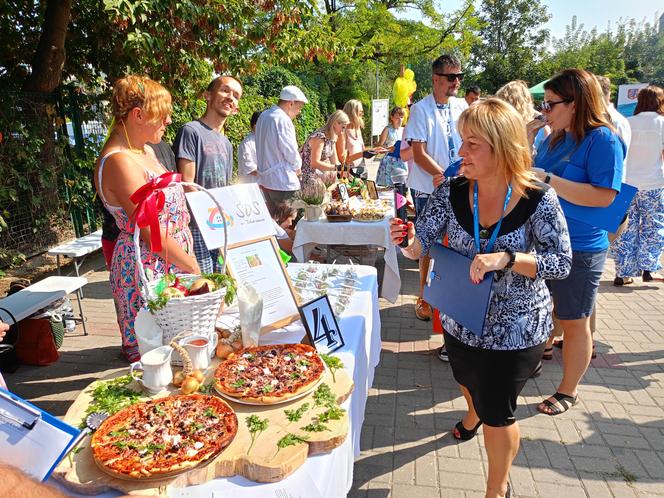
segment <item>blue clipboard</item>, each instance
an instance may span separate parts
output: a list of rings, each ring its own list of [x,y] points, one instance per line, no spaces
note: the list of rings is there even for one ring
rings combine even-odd
[[[620,191],[609,206],[603,208],[599,207],[590,207],[573,204],[559,197],[560,204],[566,217],[582,223],[614,233],[623,221],[632,201],[638,190],[636,187],[623,183]]]
[[[0,387],[0,408],[2,412],[0,416],[0,422],[18,427],[23,432],[24,436],[17,435],[15,428],[8,440],[3,434],[4,429],[0,429],[0,451],[9,455],[14,451],[23,451],[31,449],[28,445],[22,446],[20,438],[29,438],[29,432],[37,430],[41,426],[49,426],[58,430],[60,435],[57,440],[56,457],[53,461],[49,461],[50,469],[37,475],[25,468],[21,469],[35,478],[39,478],[43,481],[47,480],[55,468],[67,454],[81,439],[85,433],[53,416],[18,396]],[[35,459],[39,459],[40,455],[37,451],[30,454]],[[40,429],[40,433],[48,434],[48,430]]]
[[[493,272],[487,273],[483,281],[475,285],[470,279],[469,272],[472,260],[467,257],[439,244],[434,244],[428,252],[431,259],[428,277],[423,296],[428,303],[479,337],[482,336],[490,299],[493,280]]]

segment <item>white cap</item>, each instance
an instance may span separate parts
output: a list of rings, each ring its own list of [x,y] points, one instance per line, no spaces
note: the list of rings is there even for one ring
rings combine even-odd
[[[297,101],[305,103],[308,103],[308,100],[302,91],[296,86],[292,85],[289,85],[283,88],[279,96],[279,100],[290,101]]]

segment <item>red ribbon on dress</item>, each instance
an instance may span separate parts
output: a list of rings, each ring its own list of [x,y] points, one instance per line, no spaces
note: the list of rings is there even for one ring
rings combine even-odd
[[[181,174],[168,172],[152,179],[132,194],[129,199],[138,206],[132,216],[133,221],[138,224],[139,228],[144,228],[149,226],[151,231],[151,251],[158,252],[162,250],[160,230],[159,214],[165,203],[165,196],[163,189],[167,188],[172,182],[181,182]]]

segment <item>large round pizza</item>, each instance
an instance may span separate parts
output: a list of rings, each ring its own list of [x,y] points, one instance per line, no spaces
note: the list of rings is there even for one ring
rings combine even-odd
[[[237,433],[238,423],[235,413],[225,402],[217,397],[198,394],[185,395],[175,395],[129,406],[106,419],[92,437],[91,445],[94,458],[98,466],[106,472],[116,477],[141,479],[167,477],[188,470],[211,458],[228,446]]]
[[[245,403],[272,404],[287,401],[312,389],[321,379],[325,372],[323,361],[312,346],[301,344],[286,344],[284,345],[271,345],[246,348],[235,353],[219,365],[215,373],[215,387],[221,394]]]

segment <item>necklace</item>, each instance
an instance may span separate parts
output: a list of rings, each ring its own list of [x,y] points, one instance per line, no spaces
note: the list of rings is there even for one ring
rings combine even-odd
[[[121,123],[123,127],[124,132],[128,150],[133,153],[143,155],[145,155],[145,150],[132,147],[126,128],[124,121],[122,119]]]

